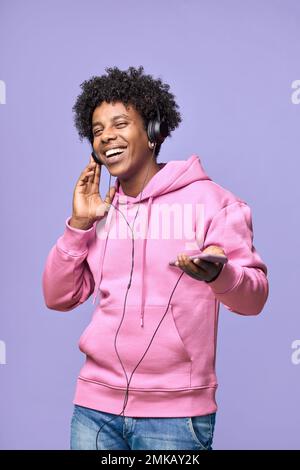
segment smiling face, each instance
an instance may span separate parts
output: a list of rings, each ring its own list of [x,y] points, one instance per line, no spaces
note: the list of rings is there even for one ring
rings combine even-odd
[[[127,181],[133,178],[139,181],[141,176],[146,174],[145,171],[150,164],[150,170],[155,173],[159,168],[154,158],[152,161],[152,149],[149,145],[147,133],[144,127],[142,118],[132,105],[125,106],[122,102],[109,103],[104,101],[101,105],[95,108],[92,117],[93,147],[98,157],[108,169],[111,175],[119,177],[120,182]],[[122,153],[113,155],[110,151],[107,155],[107,152],[113,148],[119,148]]]

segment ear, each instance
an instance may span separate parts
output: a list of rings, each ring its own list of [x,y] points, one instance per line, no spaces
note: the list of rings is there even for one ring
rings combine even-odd
[[[149,141],[148,142],[148,147],[152,150],[154,146],[154,143]]]

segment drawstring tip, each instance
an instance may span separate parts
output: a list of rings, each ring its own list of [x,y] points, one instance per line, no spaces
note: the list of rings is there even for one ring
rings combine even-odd
[[[141,317],[141,325],[139,326],[144,327],[143,317]]]

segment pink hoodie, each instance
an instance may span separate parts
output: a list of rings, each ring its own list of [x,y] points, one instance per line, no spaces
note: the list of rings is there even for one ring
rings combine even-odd
[[[205,173],[198,156],[193,155],[185,161],[168,161],[151,179],[142,192],[142,198],[125,196],[117,178],[115,184],[117,190],[112,201],[124,215],[131,227],[137,210],[138,214],[134,226],[134,263],[132,281],[128,292],[124,317],[121,323],[126,292],[130,277],[132,258],[132,235],[123,217],[114,207],[99,221],[86,231],[70,227],[68,217],[64,233],[49,252],[43,276],[43,292],[47,308],[60,311],[69,311],[86,301],[93,293],[93,305],[99,297],[90,323],[80,337],[79,348],[87,357],[78,377],[74,403],[85,407],[116,414],[122,413],[127,385],[124,369],[129,380],[133,371],[124,415],[132,417],[187,417],[214,413],[217,409],[215,395],[217,384],[215,371],[217,328],[220,301],[231,311],[243,315],[258,315],[263,308],[268,296],[267,268],[254,248],[251,213],[247,204],[227,190],[212,181]],[[191,278],[179,268],[168,265],[179,253],[196,254],[210,245],[220,245],[224,250],[229,260],[215,281],[208,283]]]

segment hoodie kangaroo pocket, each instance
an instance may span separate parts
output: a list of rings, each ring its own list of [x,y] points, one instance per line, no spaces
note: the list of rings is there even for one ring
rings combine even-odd
[[[191,387],[191,359],[178,331],[174,318],[172,304],[166,313],[167,306],[147,305],[144,311],[144,324],[142,328],[140,322],[141,314],[139,306],[126,306],[124,318],[120,327],[124,306],[98,307],[94,314],[91,322],[83,333],[79,341],[79,349],[87,355],[87,360],[80,373],[83,378],[118,387],[126,388],[127,382],[119,357],[122,361],[131,388],[152,389],[183,389]]]

